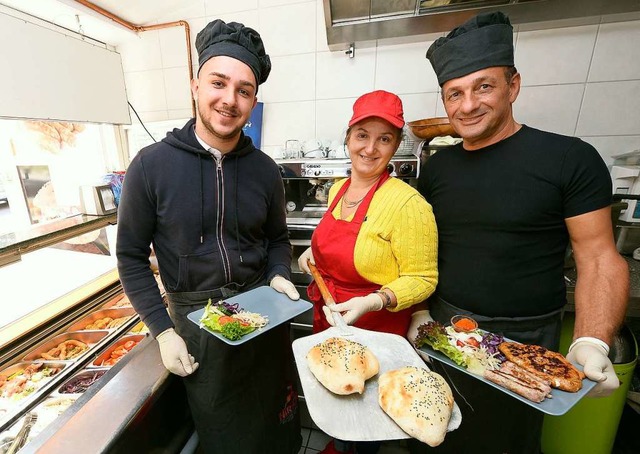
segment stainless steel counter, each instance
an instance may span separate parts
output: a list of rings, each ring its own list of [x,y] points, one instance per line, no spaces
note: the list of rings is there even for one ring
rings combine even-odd
[[[26,453],[81,453],[86,454],[110,452],[179,452],[193,431],[184,394],[176,393],[173,385],[181,385],[178,378],[167,371],[162,364],[157,343],[150,337],[146,337],[131,353],[127,355],[102,379],[86,391],[71,407],[20,451]],[[157,403],[164,400],[163,411],[157,411]],[[172,400],[170,405],[165,404],[168,399]]]

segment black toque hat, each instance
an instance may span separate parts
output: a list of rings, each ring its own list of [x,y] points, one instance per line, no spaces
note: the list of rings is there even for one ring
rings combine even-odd
[[[233,22],[226,23],[219,19],[215,19],[197,34],[195,45],[199,56],[199,64],[198,73],[206,61],[215,56],[228,56],[241,61],[249,66],[256,77],[257,83],[261,84],[266,81],[271,69],[270,57],[265,52],[263,42],[258,32],[239,23]]]
[[[501,12],[492,12],[479,14],[453,30],[445,37],[438,38],[429,48],[426,54],[437,76],[440,87],[449,80],[463,76],[485,68],[499,66],[514,66],[513,29],[507,16]]]

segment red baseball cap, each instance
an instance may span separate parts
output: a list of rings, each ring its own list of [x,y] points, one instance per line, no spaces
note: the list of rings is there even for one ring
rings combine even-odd
[[[378,90],[361,95],[355,102],[353,106],[353,114],[351,119],[348,124],[350,126],[364,119],[371,117],[378,117],[386,120],[394,126],[401,129],[404,125],[403,108],[401,99],[395,94],[382,90]]]

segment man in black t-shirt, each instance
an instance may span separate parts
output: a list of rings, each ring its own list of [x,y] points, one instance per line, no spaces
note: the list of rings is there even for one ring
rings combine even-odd
[[[513,63],[513,31],[508,18],[500,12],[479,14],[432,44],[427,53],[442,89],[442,98],[449,120],[463,142],[429,157],[420,176],[419,189],[434,209],[439,235],[439,283],[435,296],[429,300],[429,310],[415,313],[409,333],[426,320],[433,319],[446,324],[454,313],[469,314],[479,322],[480,327],[519,341],[558,350],[562,311],[567,299],[563,271],[565,252],[570,241],[579,273],[575,293],[576,316],[574,338],[567,358],[583,366],[587,378],[599,382],[589,394],[593,396],[607,396],[620,385],[607,355],[612,341],[624,318],[628,296],[628,266],[617,251],[613,239],[610,209],[612,189],[607,167],[593,147],[579,139],[541,131],[516,122],[511,108],[519,93],[521,78]],[[411,453],[425,452],[480,453],[540,453],[542,413],[449,367],[445,372],[462,395],[463,422],[459,429],[448,434],[443,444],[434,450],[412,440]]]

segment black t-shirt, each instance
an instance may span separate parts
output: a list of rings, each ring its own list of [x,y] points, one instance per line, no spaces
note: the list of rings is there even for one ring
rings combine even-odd
[[[611,203],[612,185],[607,167],[595,148],[579,139],[540,131],[523,125],[516,134],[496,144],[477,150],[465,151],[460,144],[441,151],[430,157],[421,172],[418,188],[433,208],[439,234],[439,280],[437,294],[451,304],[478,314],[495,317],[540,315],[562,307],[567,301],[563,270],[564,258],[569,239],[564,219],[606,207]]]

